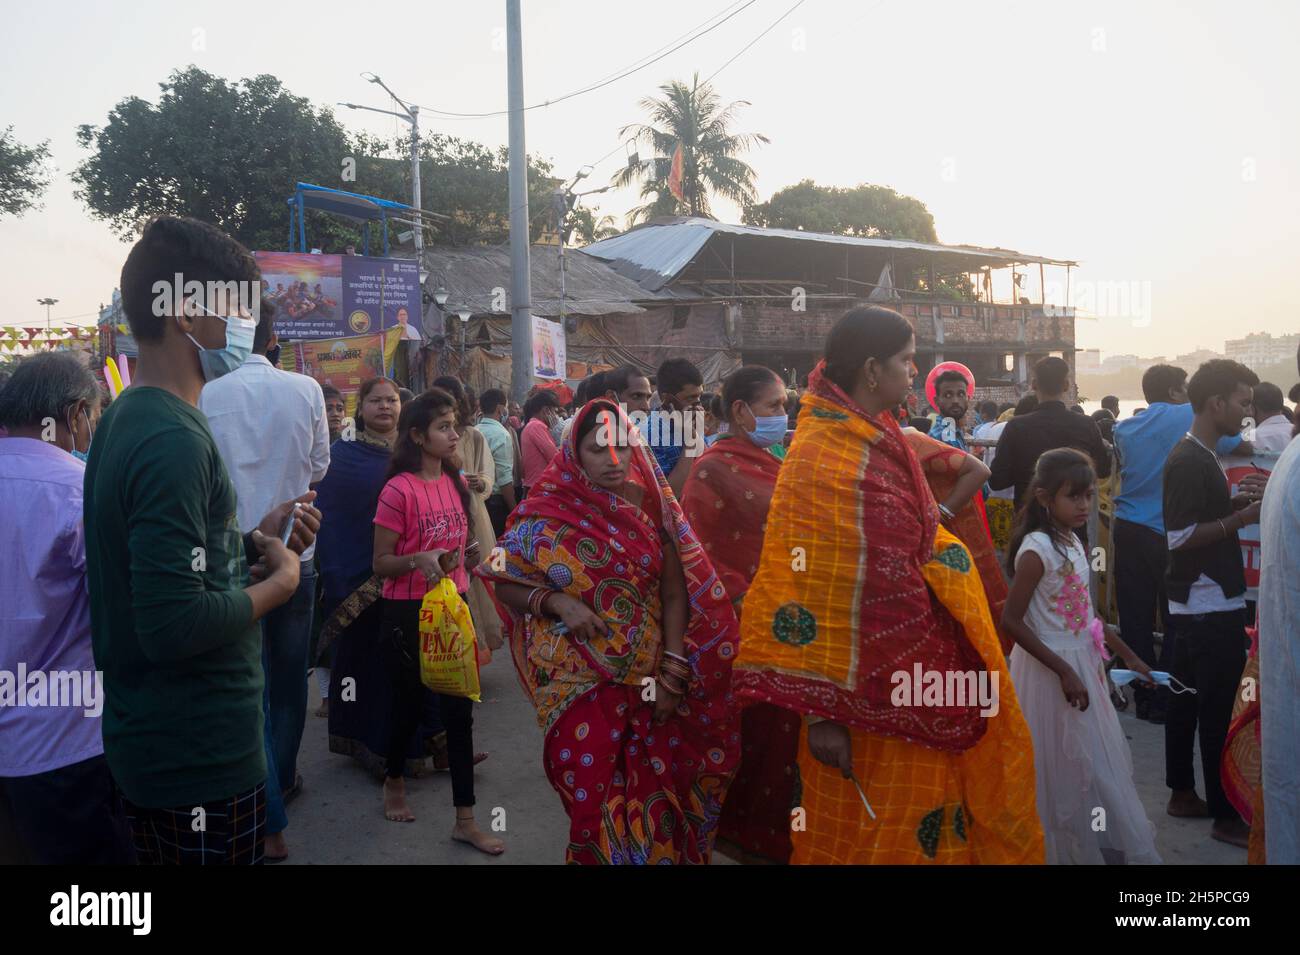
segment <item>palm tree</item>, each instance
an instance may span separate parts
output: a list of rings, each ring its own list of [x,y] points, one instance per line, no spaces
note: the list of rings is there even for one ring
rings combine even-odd
[[[583,245],[588,245],[600,240],[619,234],[619,230],[614,216],[608,215],[597,216],[594,210],[580,207],[574,210],[571,217],[573,224],[573,236]]]
[[[618,188],[641,180],[641,198],[648,201],[629,212],[629,222],[633,223],[662,215],[685,215],[711,217],[709,192],[744,205],[756,199],[754,170],[736,155],[758,144],[771,141],[763,134],[738,134],[730,131],[739,107],[751,104],[741,99],[723,107],[710,84],[700,82],[697,72],[690,87],[676,80],[660,87],[663,98],[644,97],[638,104],[650,114],[650,124],[632,124],[620,130],[620,137],[632,134],[632,141],[648,146],[656,155],[629,164],[613,176],[612,184]],[[682,201],[677,200],[668,189],[667,180],[678,143],[683,153]]]

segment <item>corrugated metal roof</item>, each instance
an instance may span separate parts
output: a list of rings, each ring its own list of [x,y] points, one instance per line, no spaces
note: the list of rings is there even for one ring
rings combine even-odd
[[[424,252],[426,268],[432,273],[442,273],[450,296],[446,308],[454,310],[462,304],[468,305],[473,314],[510,314],[507,296],[497,296],[496,289],[509,289],[511,268],[509,247],[504,246],[426,246]],[[599,259],[569,248],[565,256],[565,280],[564,312],[571,315],[633,314],[644,310],[633,302],[657,298],[635,282],[619,274]],[[554,316],[559,314],[560,294],[558,246],[533,245],[530,251],[531,311],[537,315]]]
[[[1074,261],[1035,256],[1006,249],[959,245],[947,245],[889,239],[860,237],[732,224],[701,218],[676,218],[648,223],[623,234],[588,245],[581,251],[615,264],[619,272],[635,280],[644,288],[657,291],[680,274],[714,235],[727,234],[774,240],[790,240],[921,253],[941,261],[946,259],[954,267],[1007,266],[1013,264],[1078,265]]]

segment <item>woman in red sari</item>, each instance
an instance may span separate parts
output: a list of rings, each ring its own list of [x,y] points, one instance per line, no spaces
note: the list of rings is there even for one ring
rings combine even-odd
[[[726,380],[721,397],[722,414],[729,427],[697,461],[683,489],[682,506],[738,613],[758,567],[768,510],[785,450],[783,442],[787,428],[785,385],[773,371],[763,366],[745,366]],[[742,759],[726,798],[719,828],[719,850],[742,861],[787,862],[792,851],[789,820],[794,796],[800,717],[767,702],[746,705],[741,720]]]
[[[721,584],[636,429],[613,402],[598,398],[580,410],[563,446],[513,514],[500,542],[505,560],[481,565],[477,572],[491,584],[508,633],[516,669],[545,733],[544,761],[548,779],[560,795],[571,823],[566,862],[585,864],[708,863],[723,798],[738,757],[739,739],[730,693],[731,663],[737,652],[737,620]]]

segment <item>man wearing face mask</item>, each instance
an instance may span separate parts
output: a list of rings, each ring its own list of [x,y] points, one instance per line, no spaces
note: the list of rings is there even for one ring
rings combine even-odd
[[[235,493],[198,401],[204,384],[240,367],[251,352],[256,322],[230,288],[258,289],[260,274],[250,252],[212,226],[192,219],[161,217],[150,222],[129,254],[121,275],[123,307],[140,352],[132,384],[110,407],[100,422],[86,468],[84,501],[88,585],[95,662],[104,673],[103,743],[108,764],[125,799],[139,861],[154,864],[256,864],[263,861],[267,766],[264,750],[260,619],[295,596],[299,581],[299,554],[314,542],[320,515],[310,505],[314,491],[278,504],[247,537],[241,535]],[[291,511],[297,514],[287,548],[278,537]],[[250,582],[249,561],[258,563]]]
[[[313,378],[277,368],[272,356],[280,350],[274,328],[274,304],[264,299],[249,358],[237,369],[204,386],[199,403],[236,490],[240,532],[252,532],[261,516],[281,501],[295,499],[324,478],[330,459],[328,427],[323,389]],[[296,768],[307,705],[307,673],[315,587],[314,546],[302,552],[298,588],[293,598],[261,621],[266,686],[268,769],[275,778],[268,777],[267,861],[284,858],[288,851],[282,833],[287,824],[284,807],[302,787]]]
[[[0,524],[6,532],[0,562],[0,672],[42,674],[70,674],[76,676],[82,699],[48,706],[20,705],[0,693],[0,810],[8,809],[25,854],[37,864],[128,864],[134,860],[129,831],[106,759],[101,738],[102,684],[95,684],[82,517],[83,464],[72,455],[90,446],[92,410],[101,398],[92,373],[68,351],[34,355],[23,360],[0,396],[0,488]]]

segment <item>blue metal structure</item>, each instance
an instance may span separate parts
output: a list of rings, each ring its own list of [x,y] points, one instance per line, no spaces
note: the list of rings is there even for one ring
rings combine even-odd
[[[382,224],[383,256],[389,256],[388,217],[394,213],[409,215],[418,220],[418,212],[412,206],[380,198],[299,182],[294,193],[287,201],[290,211],[288,252],[306,253],[310,251],[307,245],[305,229],[305,209],[315,209],[365,223],[362,255],[370,255],[371,223],[377,221]]]

